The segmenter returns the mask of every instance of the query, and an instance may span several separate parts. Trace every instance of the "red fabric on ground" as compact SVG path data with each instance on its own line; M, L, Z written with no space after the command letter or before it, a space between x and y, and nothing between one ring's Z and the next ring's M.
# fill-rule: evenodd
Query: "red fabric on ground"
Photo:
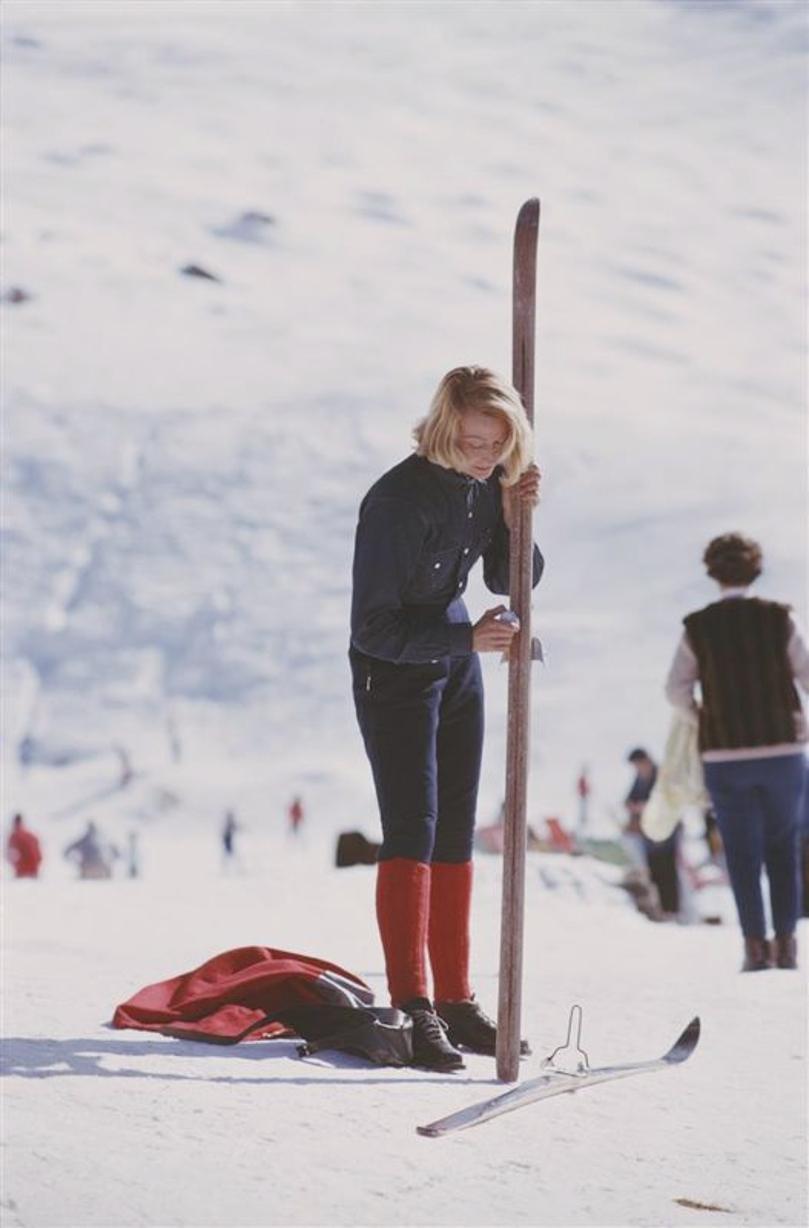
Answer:
M321 1004L327 1000L315 981L325 973L333 973L364 996L371 992L362 980L336 965L316 958L263 947L246 947L221 953L194 970L143 988L116 1008L112 1022L115 1028L133 1028L193 1039L232 1042L239 1038L245 1030L268 1015L293 1006ZM268 1036L290 1034L282 1023L272 1023L243 1039L253 1040Z

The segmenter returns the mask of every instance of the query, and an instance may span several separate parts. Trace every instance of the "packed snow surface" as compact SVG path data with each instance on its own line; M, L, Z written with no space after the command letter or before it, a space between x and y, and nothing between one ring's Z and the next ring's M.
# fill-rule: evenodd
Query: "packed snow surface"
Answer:
M22 809L46 846L41 882L3 882L5 1027L3 1222L10 1227L313 1225L796 1225L806 1222L805 972L739 976L740 940L725 893L720 927L652 925L632 910L608 865L530 855L524 1017L534 1047L524 1077L564 1038L570 1004L583 1004L586 1046L594 1063L660 1055L695 1012L704 1022L699 1050L684 1068L538 1105L447 1141L418 1138L414 1127L497 1090L492 1061L474 1057L460 1076L372 1070L349 1058L303 1063L288 1040L221 1050L106 1028L115 1004L144 984L189 969L230 946L270 945L338 961L386 997L373 915L373 870L332 868L334 833L352 827L377 836L374 796L352 710L346 659L350 563L357 506L368 484L400 458L442 372L463 362L509 370L511 228L521 202L541 197L537 372L537 455L546 477L535 528L548 562L534 614L548 662L534 673L530 818L575 821L575 777L589 765L593 830L614 835L633 744L660 751L669 719L660 689L684 614L712 596L698 560L712 534L738 528L761 539L768 561L760 592L792 603L805 623L806 6L793 0L331 4L180 0L7 1L3 18L4 547L3 637L4 815ZM76 883L60 852L92 816L120 846L140 833L142 876ZM499 862L477 858L474 978L483 1006L495 1008L499 918ZM480 814L489 823L503 798L505 670L486 660L488 726ZM217 839L225 807L240 819L243 873L223 874ZM307 810L300 844L285 836L285 806L300 791ZM468 595L474 618L497 600L476 580Z
M735 926L651 924L631 907L612 867L587 859L529 853L523 1022L534 1053L522 1062L521 1080L539 1073L542 1058L565 1041L570 1005L583 1006L583 1045L594 1065L661 1056L695 1013L702 1018L703 1039L685 1066L538 1104L444 1140L419 1137L415 1128L500 1091L492 1058L468 1056L466 1070L452 1075L376 1068L335 1052L302 1061L292 1040L259 1041L228 1049L106 1027L114 1006L144 985L192 969L221 950L265 944L334 961L363 977L383 1004L386 1000L382 959L373 921L374 868L333 869L331 844L302 829L299 842L285 834L281 799L270 799L237 836L243 870L222 870L215 825L192 836L161 822L142 835L142 879L79 883L59 860L58 827L48 829L49 863L44 881L6 883L6 1031L4 1224L9 1228L184 1225L193 1228L257 1228L264 1225L640 1225L801 1225L806 1215L805 975L797 971L739 975L740 939ZM500 858L477 859L473 944L474 984L484 1008L496 1010ZM678 1198L719 1210L685 1208Z

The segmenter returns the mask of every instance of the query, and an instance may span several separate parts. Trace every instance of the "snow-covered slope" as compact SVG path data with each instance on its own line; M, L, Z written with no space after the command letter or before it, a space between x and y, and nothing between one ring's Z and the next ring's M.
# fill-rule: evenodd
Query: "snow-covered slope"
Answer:
M263 749L269 774L332 775L363 810L373 809L349 701L345 660L349 570L356 505L372 478L407 452L409 430L447 367L473 360L508 370L510 237L516 207L531 193L542 196L537 433L547 489L536 527L549 561L535 616L549 659L536 684L534 808L564 814L581 762L590 762L602 812L624 785L623 753L639 740L659 749L668 719L659 691L682 613L709 597L698 560L709 535L737 526L762 538L770 564L762 589L802 605L804 528L805 11L799 3L447 4L39 3L6 4L3 132L6 144L5 288L22 287L31 300L5 305L7 719L13 741L29 735L39 756L122 743L152 766L168 760L167 728L178 729L188 755ZM491 813L502 791L503 672L489 662L490 719L483 806ZM220 282L180 275L190 263L211 271ZM470 594L473 612L492 602L479 586Z
M375 1069L332 1052L302 1063L291 1041L258 1042L229 1050L105 1027L115 1005L144 985L189 970L221 950L259 943L333 959L366 979L381 1002L386 1001L382 961L373 921L373 868L331 869L326 848L310 831L301 846L254 826L240 837L246 873L227 877L218 870L216 840L174 836L164 822L142 838L143 879L83 883L70 881L53 846L44 881L7 883L5 1049L3 1223L10 1228L164 1228L263 1228L293 1225L588 1226L592 1228L801 1225L806 1218L805 974L781 972L739 976L739 936L734 927L652 925L629 907L606 869L529 854L523 1022L535 1053L523 1063L521 1078L538 1073L540 1060L565 1039L569 1007L578 1001L584 1009L583 1042L593 1064L656 1057L696 1012L702 1016L703 1036L695 1056L683 1068L537 1105L448 1140L420 1139L414 1128L498 1091L493 1061L473 1055L458 1075ZM478 857L473 935L474 984L484 1007L495 1009L498 958L499 859Z

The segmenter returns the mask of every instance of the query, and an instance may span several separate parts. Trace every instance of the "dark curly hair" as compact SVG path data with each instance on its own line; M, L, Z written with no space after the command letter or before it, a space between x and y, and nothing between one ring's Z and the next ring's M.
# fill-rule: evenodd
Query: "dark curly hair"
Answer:
M748 586L761 574L763 562L762 549L756 541L739 533L728 533L715 538L706 547L703 558L709 576L723 586Z

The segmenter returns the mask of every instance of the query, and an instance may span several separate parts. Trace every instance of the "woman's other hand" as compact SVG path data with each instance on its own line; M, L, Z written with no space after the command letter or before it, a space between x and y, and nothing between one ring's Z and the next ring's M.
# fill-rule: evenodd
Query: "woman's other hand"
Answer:
M500 616L509 612L503 604L486 611L473 628L473 652L508 652L514 636L519 630L519 623L515 617L513 621L503 621Z

